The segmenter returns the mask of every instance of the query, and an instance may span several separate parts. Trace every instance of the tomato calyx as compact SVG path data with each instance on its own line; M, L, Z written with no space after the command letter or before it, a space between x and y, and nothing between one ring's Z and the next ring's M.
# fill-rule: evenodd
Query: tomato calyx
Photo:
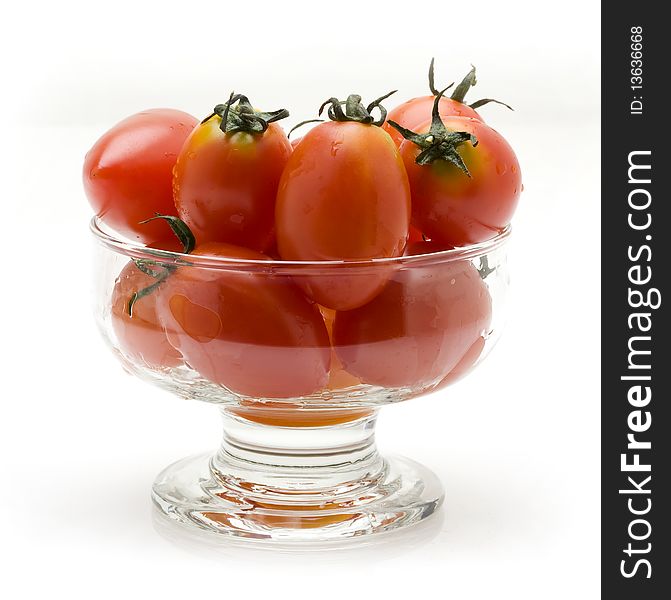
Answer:
M133 293L128 300L126 308L128 314L132 319L133 313L133 308L136 302L154 291L177 269L177 265L171 265L159 264L155 261L146 259L135 259L134 257L133 262L138 269L155 280L152 284ZM166 221L175 235L179 240L183 247L183 254L189 254L195 248L196 242L195 237L186 223L177 217L169 215L157 214L155 216L140 222L139 224L144 224L159 219Z
M438 96L441 92L435 88L434 68L434 64L435 58L432 58L430 64L428 75L429 87L431 92L434 96ZM453 82L444 88L443 92L451 88L455 84Z
M311 120L306 120L299 123L292 127L287 134L287 137L290 138L292 133L299 128L307 124L312 123L320 123L325 121L322 119L309 119Z
M455 89L449 99L459 102L464 103L465 96L471 87L475 86L477 82L476 75L476 68L472 65L471 69ZM489 103L495 103L504 106L510 110L514 110L510 105L498 100L489 98L484 98L467 105L474 110Z
M329 98L319 108L318 114L321 115L325 107L329 105L327 116L333 121L344 122L348 121L353 122L357 122L368 125L380 126L385 122L387 115L387 109L380 103L398 90L394 90L378 98L366 106L363 105L361 96L356 94L352 94L348 96L347 100L342 101L334 97ZM376 120L371 113L376 107L380 113L380 117ZM343 106L346 108L343 112Z
M286 108L268 112L256 111L251 104L247 96L240 94L236 94L232 92L227 102L215 106L211 115L206 118L203 123L217 114L221 119L220 128L222 132L227 133L245 132L255 134L263 134L268 128L269 124L288 117L290 113Z
M450 97L453 101L464 103L465 96L471 88L477 84L476 73L476 68L472 65L471 69L454 90Z
M434 101L432 112L432 121L429 131L423 134L412 131L390 120L389 125L395 128L405 139L410 141L422 149L414 161L419 165L428 165L437 160L444 160L453 164L471 178L471 174L458 151L458 146L468 141L475 147L478 143L477 137L470 133L447 130L439 114L439 103L445 90L442 90Z
M195 248L196 242L195 237L186 223L177 217L169 215L163 215L158 212L155 216L139 222L139 224L144 224L159 219L166 221L175 235L183 246L183 253L188 254Z

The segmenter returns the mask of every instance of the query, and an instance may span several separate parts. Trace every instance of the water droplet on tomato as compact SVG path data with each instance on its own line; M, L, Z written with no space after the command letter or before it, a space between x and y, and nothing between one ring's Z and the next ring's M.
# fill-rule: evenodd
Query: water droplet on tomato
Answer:
M187 156L190 159L195 159L196 157L196 153L192 151L193 152L189 152Z
M505 164L501 163L497 163L496 168L496 173L499 175L503 175L506 173L507 169Z
M511 167L511 169L512 173L516 173L517 172L517 168L516 165L513 164Z

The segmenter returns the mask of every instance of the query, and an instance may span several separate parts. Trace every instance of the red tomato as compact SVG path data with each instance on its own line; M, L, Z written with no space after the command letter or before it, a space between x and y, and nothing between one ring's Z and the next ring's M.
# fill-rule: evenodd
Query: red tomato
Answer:
M491 318L491 299L486 286L475 267L468 261L457 261L424 266L417 265L397 271L382 292L368 304L354 310L338 312L335 319L333 334L335 349L346 370L360 378L366 383L387 387L420 387L436 384L456 367L466 352L487 329Z
M157 213L175 215L172 191L172 170L183 143L198 121L195 117L175 109L152 109L135 114L120 122L100 138L86 155L83 170L84 187L90 203L99 217L112 228L125 236L148 244L170 239L172 235L169 228L159 222L152 222L140 225L139 222L151 217Z
M434 83L434 61L432 58L429 70L429 87L432 93L431 95L413 98L393 109L388 115L388 119L397 123L408 129L415 130L417 126L431 118L434 101L442 93L436 90ZM508 105L497 100L489 99L479 100L469 105L464 102L465 97L470 88L476 84L475 66L454 90L450 98L441 97L439 103L439 115L444 118L453 116L470 118L481 120L483 119L475 109L488 103L492 102L500 104L510 109ZM403 136L386 121L383 126L398 146L402 144L404 140Z
M433 241L443 245L463 246L489 239L501 231L510 221L516 209L522 187L520 167L514 151L501 135L481 121L456 117L452 117L442 120L447 132L463 132L474 135L477 140L476 147L471 140L459 144L455 150L468 172L440 156L428 164L417 164L418 157L423 150L412 141L406 139L400 149L409 179L412 193L412 223ZM425 137L431 126L431 122L425 122L416 130ZM440 144L438 137L434 136L433 144Z
M410 210L410 196L406 173L396 147L387 133L375 125L348 121L322 122L304 136L287 163L279 187L276 208L276 223L278 248L283 260L355 260L399 256L403 252L408 234ZM363 305L381 290L388 275L381 270L374 274L353 274L351 279L342 270L337 277L329 273L302 280L303 287L314 300L327 307L344 310Z
M182 356L169 342L163 329L158 320L156 310L156 294L149 294L137 300L133 305L132 317L129 313L129 302L133 294L155 283L156 279L138 269L134 262L130 261L122 270L115 283L111 305L111 322L121 350L133 361L153 368L172 367L182 363Z
M177 269L157 291L156 305L160 322L169 333L170 342L182 353L186 362L204 377L239 394L255 398L286 398L307 395L324 388L328 381L330 350L328 334L318 307L306 299L289 278L266 273L237 270L218 270L184 266ZM220 243L209 243L196 248L191 256L217 256L248 259L269 260L267 256L248 249Z
M251 120L247 125L233 120L239 117L239 108L231 104L226 125L222 125L222 115L214 114L195 129L184 145L174 168L174 197L178 215L191 228L199 244L213 241L222 242L248 247L257 250L265 250L271 242L273 234L275 201L279 179L292 150L289 140L279 125L273 122L266 123L267 129L259 130L258 121ZM249 107L250 112L257 117L268 113L256 113ZM245 97L240 106L249 106Z
M298 145L302 139L302 137L297 137L299 138L294 138L294 139L289 142L294 150Z

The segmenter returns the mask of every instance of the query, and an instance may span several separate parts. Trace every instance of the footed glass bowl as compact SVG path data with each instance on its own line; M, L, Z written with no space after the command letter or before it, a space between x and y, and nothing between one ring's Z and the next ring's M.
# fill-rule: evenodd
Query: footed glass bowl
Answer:
M428 241L411 246L411 255L391 259L339 262L292 262L206 254L185 254L149 248L122 239L94 218L90 227L98 243L95 260L95 314L103 336L128 371L183 398L218 404L224 421L223 443L216 453L186 458L166 468L155 480L152 492L157 509L175 521L230 536L281 541L325 541L386 531L415 523L433 514L443 499L442 485L430 471L407 458L380 456L374 438L377 411L386 404L411 399L443 388L466 374L484 358L499 336L508 278L505 249L509 228L487 242L463 248L435 252Z

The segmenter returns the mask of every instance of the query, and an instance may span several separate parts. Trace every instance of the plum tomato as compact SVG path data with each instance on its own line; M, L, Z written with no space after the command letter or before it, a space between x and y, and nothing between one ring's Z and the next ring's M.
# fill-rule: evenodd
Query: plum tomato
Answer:
M170 344L156 314L156 294L147 294L133 304L132 314L128 307L133 294L154 284L156 279L140 270L133 261L129 261L116 279L112 295L111 308L111 322L120 348L125 355L135 362L147 365L151 368L173 367L183 363L181 354Z
M283 259L315 261L330 260L345 261L400 256L407 241L410 215L410 192L406 174L398 150L387 133L378 126L383 122L386 113L381 106L382 118L375 122L370 113L386 96L364 107L359 96L351 95L344 106L334 97L322 105L321 111L330 102L329 115L331 121L318 125L305 134L289 159L281 178L276 205L276 233L279 252ZM387 277L381 268L376 275L347 275L344 271L301 279L301 285L314 300L327 307L342 310L354 308L365 304L381 290Z
M522 187L520 167L514 152L503 136L481 121L459 117L442 118L437 114L438 96L434 102L434 119L420 125L415 133L391 122L406 138L400 149L409 179L412 196L412 223L434 242L454 246L462 246L483 241L496 235L509 223L516 209Z
M196 118L182 111L171 109L151 109L130 116L113 127L96 142L86 155L83 168L83 181L86 194L92 207L103 222L126 237L149 244L171 239L170 230L163 225L155 222L139 224L157 213L175 215L172 188L172 170L184 142L198 122Z
M304 296L290 278L261 270L253 272L181 266L156 290L156 304L159 321L169 334L169 340L183 355L185 362L207 379L241 395L256 398L287 398L307 395L324 388L328 381L330 362L330 346L328 334L318 307ZM266 256L253 250L228 244L212 242L197 247L190 256L210 256L257 260L271 260Z
M429 70L429 84L431 95L417 97L406 101L389 112L388 119L397 123L408 129L413 129L422 123L431 118L432 108L435 98L439 93L434 86L434 62L432 58ZM454 91L450 97L441 97L439 104L439 110L441 117L447 117L454 116L472 118L482 121L482 118L475 109L488 103L494 102L510 108L508 105L493 99L485 99L479 100L469 105L464 102L465 95L476 82L475 67L473 67ZM403 136L387 122L382 126L390 135L396 144L400 146L404 140Z
M336 351L345 369L366 383L387 387L420 387L436 384L456 367L468 350L489 327L492 307L490 294L477 269L467 259L449 262L437 262L428 266L414 265L410 268L397 270L382 292L368 304L354 310L337 312L333 330L333 340Z
M290 142L282 129L275 121L286 117L289 113L285 110L266 113L254 111L245 95L234 95L224 104L215 107L214 113L196 127L185 143L175 165L173 182L175 205L179 216L192 230L199 244L210 242L221 242L248 247L260 251L265 250L272 241L273 234L275 201L279 179L292 150Z

